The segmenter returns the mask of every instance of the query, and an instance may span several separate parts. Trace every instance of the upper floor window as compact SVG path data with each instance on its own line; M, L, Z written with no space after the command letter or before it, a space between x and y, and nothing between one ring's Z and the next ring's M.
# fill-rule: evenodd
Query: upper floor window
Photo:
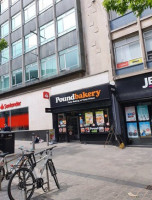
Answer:
M26 36L25 37L25 52L27 52L34 49L35 47L36 49L37 43L37 35L33 33L31 33Z
M40 40L41 44L50 40L54 39L55 35L54 26L54 22L51 22L41 27L40 28Z
M12 44L12 57L15 58L21 55L22 53L22 40L20 40Z
M18 0L12 0L12 5L16 3Z
M12 72L12 86L14 86L22 83L22 69L19 69Z
M79 67L79 60L78 47L76 46L69 48L60 52L59 53L59 57L60 71L67 70L69 70L74 69Z
M21 26L21 14L19 11L19 13L13 16L12 19L12 31L13 31Z
M144 33L145 47L147 56L147 60L149 61L152 60L152 30L145 32Z
M7 20L5 23L1 25L1 38L2 38L8 35L9 33L9 22Z
M67 32L68 32L75 29L76 27L76 23L75 10L73 9L71 10L59 17L58 16L57 20L58 34L59 36L66 33Z
M3 64L9 61L9 47L6 48L1 51L1 64Z
M41 76L44 77L52 76L57 74L57 70L56 57L54 56L52 56L41 60Z
M126 67L128 67L134 65L139 64L143 62L142 59L141 50L139 40L139 36L135 36L133 37L128 38L115 42L114 45L114 51L115 55L116 69L120 69Z
M25 23L29 21L35 17L36 15L36 9L35 2L32 3L25 8L24 9L24 13Z
M53 0L39 0L39 12L41 12L45 10L51 6L53 5Z
M56 4L57 3L61 1L63 0L56 0Z
M9 89L9 75L4 75L0 77L0 91L4 91L8 89Z
M1 13L2 13L6 10L8 9L8 0L2 0L0 4L1 4Z
M31 81L37 79L38 77L38 68L37 63L32 63L34 64L27 65L25 68L25 79L26 83L27 81Z

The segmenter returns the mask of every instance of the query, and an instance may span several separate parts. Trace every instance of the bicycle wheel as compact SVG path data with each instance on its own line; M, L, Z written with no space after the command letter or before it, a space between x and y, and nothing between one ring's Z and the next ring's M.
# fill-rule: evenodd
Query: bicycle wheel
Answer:
M5 175L5 171L4 167L0 167L1 180L1 183L4 179Z
M56 174L57 174L56 171L54 164L52 160L53 159L49 159L48 161L48 165L50 172L53 177L55 182L58 189L60 189L60 187Z
M33 174L30 169L25 168L21 168L16 171L15 172L11 177L8 184L8 195L10 200L30 200L34 192L35 186L35 179Z

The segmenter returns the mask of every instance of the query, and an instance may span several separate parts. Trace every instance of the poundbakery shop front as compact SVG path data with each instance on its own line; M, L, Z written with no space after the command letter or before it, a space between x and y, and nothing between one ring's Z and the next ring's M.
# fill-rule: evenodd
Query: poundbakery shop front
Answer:
M102 143L106 139L109 132L112 121L111 98L110 89L109 84L106 84L84 89L83 89L62 94L56 95L50 97L51 105L51 110L53 114L53 126L56 131L56 137L58 142L64 141L68 142L78 140L82 142L93 142Z

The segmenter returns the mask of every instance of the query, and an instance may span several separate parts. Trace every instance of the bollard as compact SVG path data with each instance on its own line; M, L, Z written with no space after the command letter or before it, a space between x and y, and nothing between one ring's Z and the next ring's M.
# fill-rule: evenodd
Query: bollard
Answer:
M32 133L32 150L35 150L35 133Z
M46 138L47 146L49 146L49 131L46 131Z

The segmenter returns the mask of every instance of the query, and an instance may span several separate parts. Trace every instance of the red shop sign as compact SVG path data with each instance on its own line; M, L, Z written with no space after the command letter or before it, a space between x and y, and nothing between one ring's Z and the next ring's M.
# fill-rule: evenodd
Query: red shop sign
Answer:
M43 94L43 98L45 99L49 99L49 95L50 97L49 92L44 91Z
M15 107L21 106L21 102L16 102L16 103L2 104L0 106L0 110L2 110Z

